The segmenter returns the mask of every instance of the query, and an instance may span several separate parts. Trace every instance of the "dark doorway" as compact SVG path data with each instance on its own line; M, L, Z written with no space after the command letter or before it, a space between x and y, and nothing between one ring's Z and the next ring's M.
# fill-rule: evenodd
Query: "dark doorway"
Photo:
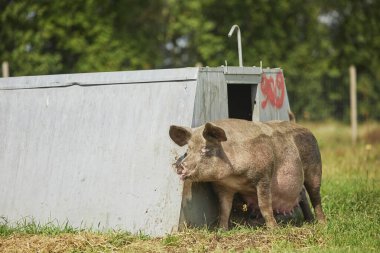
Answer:
M228 96L228 104L229 118L235 118L239 119L252 120L252 108L253 110L252 101L252 96L251 85L247 84L230 84L227 86Z

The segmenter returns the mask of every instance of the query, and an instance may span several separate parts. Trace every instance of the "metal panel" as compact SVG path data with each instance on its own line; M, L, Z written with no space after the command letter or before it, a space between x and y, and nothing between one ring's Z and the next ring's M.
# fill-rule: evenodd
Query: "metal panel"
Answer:
M257 88L256 97L256 104L252 116L252 121L261 121L263 122L271 120L289 120L289 114L290 108L286 89L285 80L283 73L281 69L277 68L278 69L263 69L263 72L261 81Z
M198 77L198 84L196 93L192 127L197 127L204 124L209 121L228 118L227 84L224 77L223 68L210 68L201 68ZM218 204L217 199L209 183L195 183L187 186L183 194L180 226L185 220L188 225L201 227L214 225L218 216Z
M259 83L261 79L261 75L259 74L255 75L226 75L226 82L229 84L257 84Z
M227 87L222 68L201 68L199 72L198 80L198 84L195 101L195 104L192 127L197 127L204 124L208 121L212 121L220 119L228 118L228 108Z
M228 66L224 66L222 67L225 73L229 75L229 74L234 75L232 74L239 75L255 75L260 74L262 73L262 69L258 67L244 67Z
M124 85L76 86L61 88L24 89L18 90L0 90L0 214L13 222L30 216L40 223L55 221L61 224L67 221L74 226L89 227L97 229L119 228L135 233L140 231L152 235L163 235L176 229L179 220L182 191L182 183L172 170L171 165L178 149L168 136L169 125L174 124L191 126L197 81L182 81ZM43 82L45 77L18 78L17 87L45 87L51 84ZM101 83L97 75L91 74L77 75L78 79L67 75L65 80L87 80L86 83ZM102 80L106 83L126 80L109 74L109 82ZM11 83L10 79L2 80L2 86L9 87Z
M261 68L255 67L223 67L225 75L226 82L229 84L257 84L260 82L261 78L262 71Z

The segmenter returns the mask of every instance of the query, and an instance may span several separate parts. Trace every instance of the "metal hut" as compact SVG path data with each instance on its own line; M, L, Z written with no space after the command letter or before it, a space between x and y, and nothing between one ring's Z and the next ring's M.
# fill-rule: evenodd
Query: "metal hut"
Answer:
M12 223L26 219L41 223L53 222L59 225L67 223L75 227L99 229L120 229L136 233L140 232L154 236L160 236L178 229L183 221L200 226L213 223L217 217L213 196L206 184L194 184L192 191L193 198L189 205L183 205L183 184L171 168L175 158L183 152L168 137L169 126L173 124L195 127L210 121L229 117L264 121L270 119L288 119L289 106L282 69L263 69L256 67L223 67L206 67L95 73L0 78L0 216Z

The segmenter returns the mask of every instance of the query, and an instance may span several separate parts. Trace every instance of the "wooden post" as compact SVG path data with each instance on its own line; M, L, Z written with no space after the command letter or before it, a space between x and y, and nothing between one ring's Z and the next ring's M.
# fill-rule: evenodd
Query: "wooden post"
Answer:
M4 61L2 64L2 77L9 77L9 65L7 61Z
M357 83L356 70L355 66L351 65L349 68L350 78L350 102L351 120L352 138L352 142L355 146L357 139L357 96L356 89Z

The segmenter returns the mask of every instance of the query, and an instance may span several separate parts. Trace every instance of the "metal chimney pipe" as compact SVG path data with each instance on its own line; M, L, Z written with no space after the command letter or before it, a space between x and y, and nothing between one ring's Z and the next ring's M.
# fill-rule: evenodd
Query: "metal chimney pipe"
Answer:
M228 38L229 36L230 38L237 27L238 32L237 30L238 49L239 63L240 68L241 67L243 67L242 51L241 38L241 34L239 26L235 24L235 25L232 26L228 34Z

